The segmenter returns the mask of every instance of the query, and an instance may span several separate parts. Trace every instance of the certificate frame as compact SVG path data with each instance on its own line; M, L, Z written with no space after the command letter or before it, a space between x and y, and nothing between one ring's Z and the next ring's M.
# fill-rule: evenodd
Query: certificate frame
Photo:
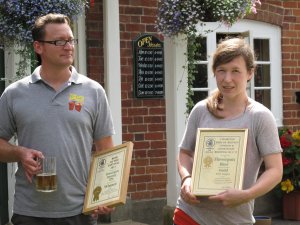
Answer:
M232 129L210 128L197 128L197 135L194 158L192 173L191 188L192 195L201 196L206 196L215 195L231 188L241 190L243 185L246 151L248 135L248 129Z
M133 147L133 142L126 142L126 143L116 146L112 148L97 152L95 152L92 156L88 180L85 198L84 200L83 213L88 214L92 213L99 205L104 206L113 207L125 204L126 200L132 155Z

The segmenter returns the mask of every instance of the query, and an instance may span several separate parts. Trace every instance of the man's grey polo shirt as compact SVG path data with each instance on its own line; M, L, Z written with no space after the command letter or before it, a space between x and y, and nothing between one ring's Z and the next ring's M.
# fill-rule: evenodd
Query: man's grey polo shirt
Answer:
M110 136L114 134L113 124L111 115L105 92L100 84L84 76L77 73L74 67L71 68L72 74L68 82L57 92L43 81L39 74L40 67L38 66L31 76L26 77L11 85L5 90L0 99L0 137L8 140L17 132L19 146L35 149L41 151L45 155L57 156L58 191L46 194L35 191L34 183L30 184L26 179L21 164L16 174L16 187L14 203L14 213L31 216L44 217L63 217L72 216L81 213L83 204L89 169L92 145L94 141L106 136Z

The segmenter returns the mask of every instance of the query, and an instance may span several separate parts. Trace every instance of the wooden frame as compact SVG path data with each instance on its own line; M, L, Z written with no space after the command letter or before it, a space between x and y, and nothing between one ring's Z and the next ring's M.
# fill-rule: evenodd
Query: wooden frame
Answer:
M244 173L244 168L248 133L248 129L210 129L199 128L197 134L197 138L196 142L191 185L192 193L197 196L204 196L215 195L226 190L231 188L238 189L242 189Z
M133 147L133 142L126 142L126 143L116 146L113 148L98 152L93 154L90 168L87 188L84 202L83 213L88 214L92 213L98 206L106 206L113 207L122 204L126 204L126 199L128 184L131 162Z

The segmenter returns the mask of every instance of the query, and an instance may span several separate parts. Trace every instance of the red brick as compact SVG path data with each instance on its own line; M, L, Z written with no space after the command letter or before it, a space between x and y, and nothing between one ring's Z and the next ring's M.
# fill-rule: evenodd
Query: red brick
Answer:
M166 196L166 190L165 189L163 190L155 190L151 191L151 195L150 198L162 198Z
M166 182L151 182L153 183L148 183L147 188L149 190L153 190L164 189L166 186Z
M154 131L165 131L166 128L164 124L149 124L148 127L148 131L151 131L149 132Z
M162 132L157 132L153 133L155 132L149 133L149 132L145 134L145 140L160 140L164 139L164 133Z
M160 165L156 165L154 166L148 166L146 170L146 173L149 174L156 173L154 174L165 173L166 171L166 166L164 165L158 166Z
M136 159L132 160L132 165L130 165L134 167L135 166L148 166L149 164L149 159L147 158L144 158L140 159Z
M143 133L137 133L139 134L135 134L134 137L134 141L141 141L145 140L145 134Z
M154 157L156 158L151 158L150 161L150 165L166 165L167 163L167 158L165 157Z
M148 109L146 108L132 108L128 109L128 111L129 115L134 116L143 115L147 115L148 113Z
M140 32L144 32L146 31L145 27L146 28L144 24L126 24L126 31L129 32L135 31Z
M162 149L156 149L154 150L149 150L148 152L148 156L151 157L159 157L166 156L166 151Z
M131 199L134 200L149 199L151 197L150 192L135 192L137 193L132 193L131 195Z
M133 7L128 6L124 7L124 14L131 15L143 15L143 8L139 7Z
M135 186L137 186L136 190L139 191L146 191L147 189L147 184L145 183L139 183Z
M146 171L145 167L137 167L136 166L134 175L141 175L146 173Z
M151 175L133 175L135 176L131 176L132 182L137 183L142 183L151 181Z
M140 141L142 142L134 142L134 149L149 149L150 145L149 142L145 141Z
M151 148L154 149L159 149L157 148L161 149L166 148L166 142L163 140L159 140L155 141L151 141Z
M125 141L132 141L133 139L133 134L128 134L130 133L124 134L123 132L122 137L122 139Z
M134 158L146 158L147 156L147 151L145 150L136 150L135 148L135 151L133 153Z
M283 7L286 8L297 8L298 6L296 1L283 1Z
M152 176L152 180L153 182L158 181L162 181L167 182L167 175L165 174L153 174Z
M163 121L161 116L145 116L144 120L146 124L147 123L162 123L162 121Z

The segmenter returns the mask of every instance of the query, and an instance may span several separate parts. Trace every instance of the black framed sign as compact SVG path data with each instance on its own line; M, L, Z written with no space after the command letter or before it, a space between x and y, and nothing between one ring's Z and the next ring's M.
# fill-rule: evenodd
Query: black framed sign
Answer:
M153 35L149 34L144 34L133 40L134 72L134 96L137 98L163 98L165 93L164 76L164 55L163 42Z

